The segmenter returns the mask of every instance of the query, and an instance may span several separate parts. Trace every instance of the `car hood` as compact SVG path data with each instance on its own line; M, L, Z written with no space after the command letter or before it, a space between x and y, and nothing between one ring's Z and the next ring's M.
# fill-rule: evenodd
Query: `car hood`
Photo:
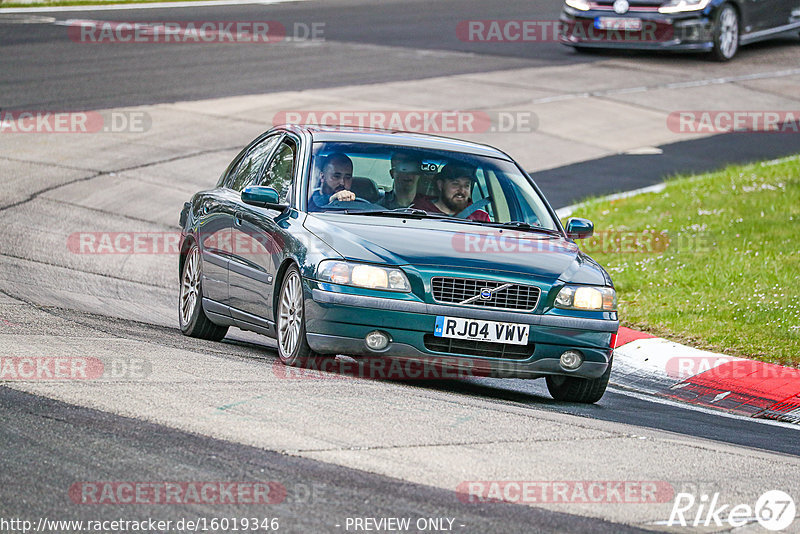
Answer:
M326 213L309 215L304 226L348 260L396 265L432 266L499 271L535 277L553 283L557 280L586 284L606 285L611 282L603 268L580 251L575 243L562 237L534 232L526 232L428 219L408 219Z

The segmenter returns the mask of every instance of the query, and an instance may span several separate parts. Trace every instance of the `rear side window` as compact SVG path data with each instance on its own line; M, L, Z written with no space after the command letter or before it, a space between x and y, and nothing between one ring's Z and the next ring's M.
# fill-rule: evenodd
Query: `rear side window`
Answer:
M295 165L295 145L290 139L285 138L275 151L274 155L267 165L258 185L273 187L279 194L281 201L286 200L292 183Z
M271 153L280 138L278 134L264 140L252 148L241 160L233 173L228 178L225 186L236 191L240 191L255 182L266 159Z

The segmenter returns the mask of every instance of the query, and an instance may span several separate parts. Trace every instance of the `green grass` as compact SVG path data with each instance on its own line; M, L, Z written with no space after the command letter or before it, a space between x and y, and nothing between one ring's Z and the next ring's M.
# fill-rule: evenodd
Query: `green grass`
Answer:
M608 270L617 287L621 324L701 348L792 366L800 365L800 156L778 162L729 167L721 171L694 177L680 177L668 180L664 192L643 194L614 201L590 200L578 207L571 216L591 218L599 235L580 246ZM618 236L626 236L622 248L613 246ZM653 237L664 233L668 241L653 242ZM618 234L604 235L604 231L622 232Z

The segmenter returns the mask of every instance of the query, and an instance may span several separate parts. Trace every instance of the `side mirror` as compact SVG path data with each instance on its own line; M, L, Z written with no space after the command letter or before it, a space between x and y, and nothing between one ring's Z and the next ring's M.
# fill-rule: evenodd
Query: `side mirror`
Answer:
M589 220L581 218L571 218L567 221L566 230L568 236L572 239L584 239L592 236L594 231L594 224Z
M280 202L278 191L271 187L261 186L248 186L241 192L241 199L244 203L255 206L282 211L288 208L288 204Z

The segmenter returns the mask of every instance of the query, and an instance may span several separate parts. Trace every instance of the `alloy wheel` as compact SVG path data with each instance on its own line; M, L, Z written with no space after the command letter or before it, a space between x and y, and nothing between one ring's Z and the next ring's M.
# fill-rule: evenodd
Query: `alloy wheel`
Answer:
M732 7L728 6L723 9L719 22L720 26L719 31L719 45L720 51L725 58L732 58L735 54L738 48L739 35L738 18L735 11Z
M192 319L198 299L200 279L199 258L199 250L197 246L193 246L187 258L183 276L181 281L180 308L180 314L182 325L188 325Z
M303 318L302 288L299 274L295 271L291 271L287 275L283 291L280 297L278 323L278 340L283 356L289 360L295 352L300 340Z

